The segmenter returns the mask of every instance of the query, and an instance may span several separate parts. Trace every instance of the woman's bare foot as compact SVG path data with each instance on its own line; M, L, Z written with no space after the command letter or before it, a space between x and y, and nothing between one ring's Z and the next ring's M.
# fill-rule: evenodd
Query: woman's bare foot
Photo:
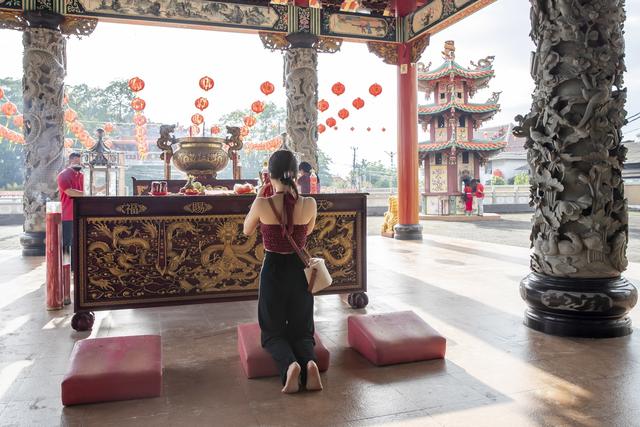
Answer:
M317 364L313 361L309 361L307 365L307 378L306 389L310 391L319 391L323 390L323 388L319 371Z
M299 381L301 370L301 366L296 362L292 362L288 368L286 382L282 390L283 393L297 393L299 390Z

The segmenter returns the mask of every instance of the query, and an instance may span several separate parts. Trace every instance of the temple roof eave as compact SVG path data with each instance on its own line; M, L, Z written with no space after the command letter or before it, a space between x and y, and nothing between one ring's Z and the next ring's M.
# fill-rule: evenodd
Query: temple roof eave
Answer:
M453 109L474 115L487 115L489 112L491 116L501 110L499 104L463 104L452 102L440 105L435 104L429 105L418 105L418 112L419 116L427 116L436 115L447 111ZM487 117L477 117L485 121Z
M486 154L490 154L502 150L507 146L507 142L505 140L491 141L479 141L474 140L470 141L456 141L432 142L428 141L419 143L419 153L434 153L448 150L455 146L457 150L476 152L480 152Z

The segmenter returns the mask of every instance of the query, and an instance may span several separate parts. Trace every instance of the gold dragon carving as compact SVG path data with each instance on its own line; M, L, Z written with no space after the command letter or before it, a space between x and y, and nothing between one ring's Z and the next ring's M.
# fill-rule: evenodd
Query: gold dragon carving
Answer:
M94 218L87 219L86 251L81 251L81 262L85 263L86 276L81 278L86 287L84 292L87 302L109 302L124 304L141 299L161 299L173 297L205 297L232 292L256 292L259 284L259 274L265 250L258 235L245 236L241 233L244 215L201 215L184 217ZM357 222L357 212L326 212L319 215L314 233L309 237L308 247L311 254L324 258L337 286L352 285L358 281L358 268L356 256L357 244L355 233Z

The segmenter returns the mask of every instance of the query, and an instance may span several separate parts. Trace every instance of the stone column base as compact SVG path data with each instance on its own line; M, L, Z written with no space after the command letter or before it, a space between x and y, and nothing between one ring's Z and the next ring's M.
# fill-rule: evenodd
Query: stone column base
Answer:
M423 240L422 233L423 227L419 224L409 224L405 225L401 224L397 224L394 228L394 238L398 240Z
M20 242L23 248L22 253L23 256L45 256L45 246L46 232L24 232L20 238Z
M553 335L590 338L608 338L632 334L631 320L626 315L635 306L638 296L637 290L632 283L623 277L594 279L572 278L558 278L535 273L531 273L520 282L520 294L529 307L525 313L524 324L534 330Z

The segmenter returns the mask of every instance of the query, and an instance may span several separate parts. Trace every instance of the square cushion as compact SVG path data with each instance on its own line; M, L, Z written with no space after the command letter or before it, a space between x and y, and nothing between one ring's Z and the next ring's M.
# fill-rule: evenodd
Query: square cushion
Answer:
M70 367L62 382L62 404L69 405L160 396L162 388L162 371L161 338L157 335L134 336L112 337L80 340L76 343L70 356Z
M248 378L254 378L272 376L278 376L279 372L276 364L271 356L261 345L261 331L258 323L249 323L237 325L238 352L240 356L241 364L244 372ZM318 367L321 372L326 371L329 366L330 354L327 348L323 345L321 340L317 333L314 335L315 345L314 349L316 354Z
M446 349L446 340L411 310L391 313L371 315L353 315L348 317L348 344L375 365L384 365L425 360L444 358Z

